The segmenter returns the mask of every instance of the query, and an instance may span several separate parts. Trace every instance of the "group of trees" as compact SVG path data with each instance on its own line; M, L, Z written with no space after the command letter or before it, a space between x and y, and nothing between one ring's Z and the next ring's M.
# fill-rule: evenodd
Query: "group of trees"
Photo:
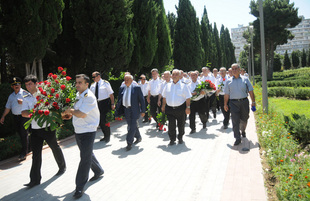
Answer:
M180 0L177 9L177 15L170 13L166 14L162 0L120 0L116 1L110 0L105 1L97 0L57 0L53 1L41 0L37 1L29 0L20 1L16 0L0 0L0 29L1 61L1 82L5 82L11 75L23 77L28 74L36 74L41 81L49 72L54 72L57 66L67 67L69 74L85 73L89 74L96 69L107 75L112 74L118 76L121 71L129 71L136 74L149 72L153 67L163 71L169 64L174 64L174 68L179 68L186 71L201 68L209 63L213 67L229 66L235 61L234 50L228 29L222 26L219 34L216 25L209 22L206 7L200 23L195 10L191 4L190 0Z
M292 67L296 68L301 67L303 67L310 66L310 49L307 51L304 50L304 48L302 52L298 50L292 52L290 58L286 50L283 61L283 65L284 69L289 69Z

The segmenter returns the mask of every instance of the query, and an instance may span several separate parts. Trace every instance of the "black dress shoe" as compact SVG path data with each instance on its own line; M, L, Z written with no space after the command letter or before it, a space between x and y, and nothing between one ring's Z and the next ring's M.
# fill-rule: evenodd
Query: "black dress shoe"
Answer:
M216 119L216 113L213 114L214 119Z
M106 141L106 139L105 138L101 138L100 141Z
M18 159L20 161L22 161L26 159L26 156L24 155L20 155Z
M95 181L96 180L104 174L104 172L99 173L101 174L96 174L88 181Z
M170 141L169 145L171 146L176 144L175 141Z
M237 139L234 144L234 146L239 145L241 143L241 139Z
M143 120L142 123L144 123L148 122L148 120Z
M129 145L129 143L126 147L126 151L130 151L132 149L132 145Z
M35 186L40 184L40 182L31 182L27 184L25 184L23 185L29 188L31 188Z
M192 129L190 133L191 134L196 133L196 130L194 129Z
M73 198L77 199L83 196L84 192L85 191L75 191L74 196L73 194Z
M246 137L246 133L244 132L242 132L242 137Z
M106 139L105 141L106 143L110 142L110 139Z
M136 139L134 142L134 144L137 144L141 142L142 140L142 138L138 138L140 139Z
M56 174L56 176L62 175L66 170L66 168L61 168L63 169L59 169L59 170Z
M179 139L179 144L183 144L184 143L183 139Z
M224 124L223 129L227 129L228 127L229 126L225 125Z
M203 129L207 128L206 127L206 123L203 123Z

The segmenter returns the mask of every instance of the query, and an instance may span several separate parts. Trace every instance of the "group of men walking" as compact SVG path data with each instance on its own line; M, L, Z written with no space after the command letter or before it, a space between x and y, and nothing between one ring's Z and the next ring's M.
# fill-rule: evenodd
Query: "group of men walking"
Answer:
M231 113L234 136L236 140L234 145L241 144L241 136L246 137L245 130L249 113L249 104L248 95L249 93L254 107L255 105L255 98L252 85L247 77L240 75L241 70L238 64L233 64L227 75L225 67L220 68L220 76L215 68L212 74L207 67L202 67L202 73L193 70L187 74L180 70L165 71L160 79L158 69L151 69L152 79L148 82L145 75L141 75L138 83L134 81L133 76L127 72L118 94L117 104L114 100L114 92L109 82L101 78L101 74L96 71L92 73L93 84L89 87L90 79L87 75L81 74L76 76L77 101L73 108L68 108L62 115L67 119L72 118L76 141L80 151L80 161L76 179L76 186L74 197L79 198L84 194L84 187L87 181L90 169L94 172L94 176L89 181L93 181L99 178L104 172L92 151L98 125L100 126L104 136L100 141L110 142L111 130L107 124L107 112L115 109L116 116L125 116L128 126L126 139L127 143L126 150L131 151L133 144L141 143L142 139L138 126L138 120L140 116L144 118L143 123L150 122L150 116L155 120L157 130L159 121L156 116L159 112L166 113L168 120L168 134L170 139L169 146L175 145L178 138L178 144L184 144L183 137L187 115L189 115L190 134L194 134L196 130L195 118L197 112L202 123L202 128L206 130L210 109L216 119L216 108L220 108L224 116L223 129L227 129ZM10 96L0 122L3 123L6 115L12 110L23 145L23 149L19 159L24 160L28 151L27 145L28 130L24 130L23 123L29 118L30 112L36 103L37 85L37 78L32 75L27 75L24 80L28 92L20 88L21 79L15 77L11 84L14 91ZM41 176L40 171L42 159L41 153L44 139L52 150L59 169L56 175L62 175L66 170L65 158L56 140L55 131L48 130L48 125L39 126L34 119L31 124L31 145L33 153L33 159L30 174L30 182L24 186L31 187L40 184ZM216 91L209 93L202 91L197 95L195 89L197 85L209 79L216 87ZM150 115L146 110L147 105L150 105Z

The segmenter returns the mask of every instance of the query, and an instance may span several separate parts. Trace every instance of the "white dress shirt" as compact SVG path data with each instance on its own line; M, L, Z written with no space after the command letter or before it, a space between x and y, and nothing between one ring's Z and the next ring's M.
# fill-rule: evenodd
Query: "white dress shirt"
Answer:
M159 95L160 91L161 83L161 81L158 77L156 80L152 79L153 80L149 81L148 91L150 91L150 93L152 96L156 96Z
M191 93L193 93L198 84L202 83L201 82L201 81L197 79L196 82L193 82L193 81L187 85ZM201 93L198 97L193 100L193 101L197 101L205 97L203 96L205 95L201 95Z
M227 80L229 79L227 75L224 77L224 80L221 76L218 81L218 85L224 84L223 85L225 86L221 86L221 88L219 89L221 89L219 93L219 95L225 95L224 91L226 84Z
M173 81L171 80L168 82L166 81L162 82L159 93L159 94L163 95L162 94L164 87L168 84L166 83L170 83Z
M187 99L192 97L192 96L188 87L183 83L179 80L175 85L173 82L167 84L163 90L162 95L166 100L167 105L171 107L177 107L183 104L186 100Z
M108 81L100 79L98 83L98 101L106 99L110 97L110 95L114 93L114 92L111 87L110 83ZM96 88L96 82L95 82L91 85L90 90L91 90L93 94L95 94Z
M8 98L7 102L5 106L6 108L11 110L14 115L21 115L22 108L22 104L20 104L18 103L18 99L22 99L23 100L25 96L29 94L30 93L26 91L21 88L19 92L16 94L15 92L11 93L9 97Z
M131 107L131 93L132 83L129 87L125 86L125 90L123 96L123 102L122 100L123 106L127 108L127 107ZM127 97L127 101L126 99Z
M147 96L148 94L148 85L149 85L148 81L145 81L145 82L143 85L140 80L139 85L141 88L141 89L143 96Z
M78 110L88 115L84 118L79 118L73 115L72 124L73 122L74 129L76 134L81 134L89 132L93 132L96 131L99 124L100 119L100 115L99 110L97 105L97 101L95 95L88 89L87 89L82 93L80 95L78 91L77 96L77 100L78 100L75 104L73 109Z

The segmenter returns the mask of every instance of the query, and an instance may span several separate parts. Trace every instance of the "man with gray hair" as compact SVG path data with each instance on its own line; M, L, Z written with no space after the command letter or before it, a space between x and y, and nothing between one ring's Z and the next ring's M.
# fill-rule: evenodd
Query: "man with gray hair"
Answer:
M152 76L153 79L149 81L148 91L148 95L147 100L150 105L150 111L151 115L155 121L156 123L156 128L160 127L158 125L157 114L159 113L160 109L158 105L158 98L160 90L161 85L161 81L158 75L158 70L155 68L151 70Z
M224 106L224 94L225 96L224 90L226 86L226 84L228 80L228 78L226 74L226 69L225 67L221 67L220 70L220 76L221 76L218 81L219 88L218 88L217 92L219 95L219 104L224 117L223 124L223 129L227 129L228 127L229 120L230 116L230 111L228 107L228 111L225 111Z
M226 82L226 86L224 92L225 93L224 98L224 108L226 112L229 110L228 103L229 100L229 103L233 128L234 136L236 140L234 144L235 145L241 144L241 140L240 129L242 134L242 137L246 137L245 128L246 130L247 121L249 117L249 101L247 97L249 92L252 102L252 106L255 106L255 96L253 90L254 90L248 78L244 76L240 76L241 72L239 65L235 63L231 65L233 76Z
M188 87L180 81L180 71L176 69L172 73L172 78L173 82L168 83L163 90L162 94L163 98L162 111L166 113L169 122L168 127L168 132L170 140L169 145L174 145L176 140L176 124L178 127L179 132L178 136L179 144L181 144L184 142L183 139L185 123L185 115L190 113L190 102L191 94Z

